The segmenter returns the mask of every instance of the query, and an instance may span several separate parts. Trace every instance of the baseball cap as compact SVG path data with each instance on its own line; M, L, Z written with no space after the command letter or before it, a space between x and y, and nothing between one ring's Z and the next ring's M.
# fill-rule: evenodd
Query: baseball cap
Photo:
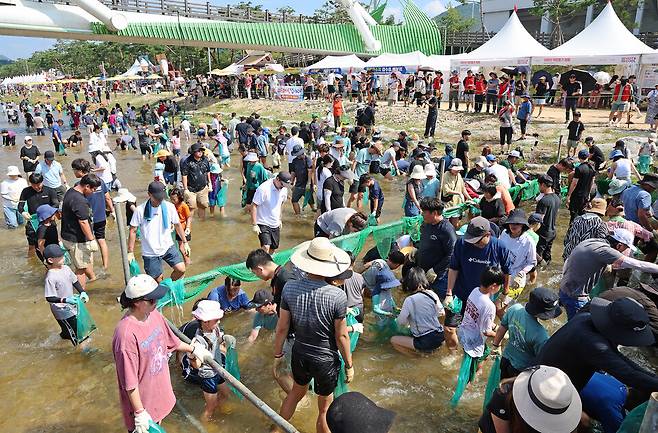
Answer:
M508 157L512 157L519 158L521 157L520 152L516 150L512 150L508 155Z
M543 223L544 215L536 212L531 214L530 215L528 218L528 223L532 225L532 224L536 224L538 223L542 224Z
M610 236L617 241L629 247L634 253L637 249L633 244L634 240L634 234L629 231L625 229L621 228L616 228Z
M51 161L53 161L55 158L54 152L49 150L44 152L44 159Z
M474 244L480 241L484 236L490 232L491 225L487 219L483 217L479 216L472 219L469 224L466 231L464 236L464 240L469 243Z
M30 141L33 140L31 136L27 135L29 136L25 136L24 138L24 142Z
M64 252L61 247L57 244L51 244L45 247L43 255L45 259L62 257L64 256Z
M263 306L274 302L274 298L271 292L264 289L260 289L254 294L253 298L250 302L250 307L254 308L258 308Z
M285 185L287 186L290 185L292 178L290 173L285 171L284 171L277 173L277 179Z
M168 287L157 283L151 276L144 274L140 274L130 278L124 291L125 298L132 299L143 298L147 300L157 300L165 296L169 290Z
M492 154L488 154L490 155L486 155L486 160L490 162L494 161L496 160L496 156Z
M578 158L581 159L585 159L589 157L589 151L586 149L581 149L578 153Z
M164 200L166 194L165 193L165 185L160 182L154 181L149 184L148 189L148 193L152 195L153 198L160 201Z

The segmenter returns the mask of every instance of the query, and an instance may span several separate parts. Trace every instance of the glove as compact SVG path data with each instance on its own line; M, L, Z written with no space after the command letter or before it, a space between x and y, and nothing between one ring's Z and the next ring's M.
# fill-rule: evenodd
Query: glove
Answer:
M89 301L89 297L87 293L84 291L80 293L80 299L85 303L87 303Z
M437 277L437 275L433 269L434 268L431 268L427 270L425 274L427 279L430 284L434 283Z
M252 231L257 234L261 234L261 232L260 227L256 224L252 226Z
M230 348L235 349L236 345L236 339L234 336L230 335L224 335L223 340L227 348Z
M496 347L497 346L493 346L491 351L490 354L490 355L499 357L502 355L502 351L500 346Z
M357 310L357 308L352 307L348 307L346 311L346 314L349 315L356 316Z
M354 377L354 370L353 366L348 368L346 365L345 370L346 377L345 382L348 383L352 382L352 381Z
M97 252L99 251L99 247L97 241L95 240L91 240L93 241L87 241L86 244L87 247L90 252Z
M25 211L26 212L22 212L21 214L26 221L27 221L31 220L31 216L29 212Z
M135 261L135 257L133 252L129 252L128 254L127 252L127 259L129 263L133 261L134 259Z
M135 428L132 433L149 433L149 425L152 419L149 413L145 410L144 410L138 414L135 414L134 418Z
M208 187L208 192L212 192L213 190L213 188L210 184Z
M352 332L356 332L362 334L363 334L364 330L364 328L363 324L359 323L357 323L352 325L351 324L352 330Z
M76 300L74 296L72 296L64 298L64 302L68 304L72 304L72 305L76 304Z
M201 343L197 341L193 341L192 344L193 350L188 356L205 362L207 358L213 359L212 355Z
M453 300L453 296L451 295L447 295L444 299L443 303L444 307L448 308L451 307Z
M191 249L189 245L189 243L185 242L183 245L183 251L185 255L189 257L191 253Z

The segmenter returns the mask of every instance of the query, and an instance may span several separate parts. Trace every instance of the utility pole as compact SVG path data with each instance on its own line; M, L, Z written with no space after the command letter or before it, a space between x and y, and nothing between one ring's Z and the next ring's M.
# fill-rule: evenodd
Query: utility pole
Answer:
M208 66L208 72L210 73L212 69L211 54L210 48L208 46L207 50Z

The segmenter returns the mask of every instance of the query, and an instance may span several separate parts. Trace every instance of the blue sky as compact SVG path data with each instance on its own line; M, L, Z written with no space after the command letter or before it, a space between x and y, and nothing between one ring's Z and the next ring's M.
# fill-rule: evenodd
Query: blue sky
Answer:
M55 40L50 39L19 37L0 36L0 54L4 55L12 59L29 57L30 53L48 48L54 44ZM300 13L310 14L324 3L324 0L312 0L301 2L289 0L251 0L255 4L262 4L265 8L273 10L283 6L295 4L296 11ZM420 7L427 12L430 17L437 15L445 10L445 4L449 4L449 0L415 0ZM387 14L393 14L400 20L402 8L399 0L388 0L388 7ZM212 0L211 3L220 5L231 4L235 4L237 1L216 0Z

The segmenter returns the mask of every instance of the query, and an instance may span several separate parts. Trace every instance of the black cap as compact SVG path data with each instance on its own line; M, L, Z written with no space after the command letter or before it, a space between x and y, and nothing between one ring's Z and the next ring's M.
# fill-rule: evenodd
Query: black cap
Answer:
M274 298L271 292L262 288L261 290L256 291L253 298L250 303L251 308L258 308L270 304L274 302Z
M200 150L203 150L203 146L199 143L194 143L190 148L190 153L193 153Z
M55 159L55 156L53 151L49 150L44 152L44 159L49 160L51 161Z
M292 178L290 173L285 171L284 171L277 173L277 179L281 182L286 185L290 185Z
M590 310L593 322L597 330L610 341L617 345L642 347L651 345L656 341L651 330L649 317L646 311L639 302L631 298L625 297L612 302L601 298L595 298L591 301Z
M148 193L155 199L159 201L165 200L164 199L166 195L165 192L165 186L162 182L154 181L149 184L148 189Z
M547 186L553 186L554 180L553 182L553 178L545 174L538 176L538 182L539 184L543 184Z
M489 221L483 217L479 216L472 219L469 224L466 231L464 236L464 240L469 243L474 244L480 241L486 234L490 232L491 226Z
M361 393L355 392L347 392L335 399L330 406L326 416L328 425L332 433L389 433L396 415L395 412L379 407L371 400Z
M541 287L537 287L530 293L528 302L526 304L525 308L529 315L545 320L551 319L559 316L563 312L559 306L559 299L556 293L547 288Z
M544 219L544 215L540 213L535 212L530 215L528 219L528 223L532 225L533 224L539 223L542 224Z
M51 244L45 247L43 255L45 259L62 257L64 256L64 252L61 247L57 244Z

